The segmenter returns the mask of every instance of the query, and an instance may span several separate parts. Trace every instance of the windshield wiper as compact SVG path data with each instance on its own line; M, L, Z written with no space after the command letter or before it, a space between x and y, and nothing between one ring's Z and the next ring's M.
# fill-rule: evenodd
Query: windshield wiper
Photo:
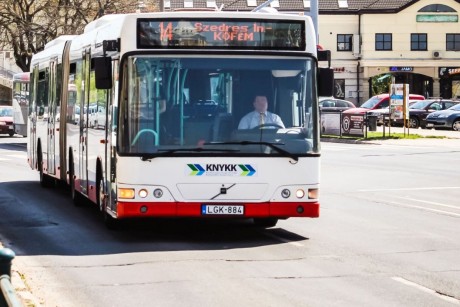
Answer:
M298 162L299 156L292 153L277 146L275 145L286 145L283 143L274 143L259 141L241 141L239 142L216 142L204 143L204 145L263 145L267 146L286 157L288 157Z
M194 148L187 148L165 149L159 149L157 153L145 154L141 156L141 160L144 161L150 160L157 157L171 156L173 154L177 152L237 152L241 150L235 149L214 149L208 148L196 147Z

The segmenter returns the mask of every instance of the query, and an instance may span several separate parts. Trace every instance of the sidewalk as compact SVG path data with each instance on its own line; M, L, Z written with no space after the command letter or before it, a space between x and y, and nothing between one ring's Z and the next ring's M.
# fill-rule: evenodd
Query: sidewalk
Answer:
M426 137L431 136L437 136L435 137L443 136L447 138L451 138L460 139L460 131L446 130L423 129L422 128L412 129L405 129L401 127L390 127L378 126L376 131L383 132L383 128L385 128L385 133L389 135L389 132L394 133L402 133L406 132L406 134L413 135L417 134L418 135Z

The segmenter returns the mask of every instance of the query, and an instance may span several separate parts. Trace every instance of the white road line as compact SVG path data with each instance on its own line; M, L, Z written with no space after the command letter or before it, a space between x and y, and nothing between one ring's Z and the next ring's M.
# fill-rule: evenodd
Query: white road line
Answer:
M434 202L417 199L412 198L408 197L405 197L393 196L400 199L403 199L417 202L424 203L431 205L444 207L456 209L460 210L460 207L458 206L447 205L445 204Z
M420 206L403 204L401 203L389 201L387 201L388 204L392 204L396 205L410 208L414 208L432 212L439 213L446 215L457 217L460 217L460 214L455 213L447 211L434 209L424 207Z
M282 242L287 243L294 246L301 247L303 246L303 244L296 242L291 241L287 239L283 238L273 234L261 231L259 232L265 235L274 239Z
M434 190L453 189L460 189L460 186L456 187L455 186L453 187L431 187L411 188L398 188L378 189L368 189L356 190L359 192L371 192L390 191L410 191L429 190Z
M26 158L27 156L27 154L7 154L9 155L5 155L5 156L17 158Z
M394 277L390 277L394 280L401 283L412 287L439 298L451 303L458 305L460 305L460 300L456 299L456 298L441 294L440 294L434 290L428 288L408 280L401 277L395 276Z

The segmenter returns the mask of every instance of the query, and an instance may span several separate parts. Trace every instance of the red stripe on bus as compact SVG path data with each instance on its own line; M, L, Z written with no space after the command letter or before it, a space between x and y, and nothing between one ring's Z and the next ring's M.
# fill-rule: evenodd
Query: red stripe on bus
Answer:
M202 203L189 203L167 202L118 202L117 218L147 217L203 217L201 210ZM278 203L273 202L271 203L254 203L234 204L237 205L244 205L245 213L241 217L247 218L258 217L276 217L280 218L297 217L308 217L315 218L319 217L320 204L318 202L314 203L296 203L298 202ZM141 212L141 206L146 208L145 212ZM227 205L229 204L219 203L215 205ZM304 212L299 212L301 206Z

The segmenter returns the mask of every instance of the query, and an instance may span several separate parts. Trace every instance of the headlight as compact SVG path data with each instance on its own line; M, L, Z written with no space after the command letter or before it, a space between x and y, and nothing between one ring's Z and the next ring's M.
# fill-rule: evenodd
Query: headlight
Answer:
M298 189L296 192L296 197L299 198L299 199L304 197L305 195L305 191L301 189Z
M148 191L145 189L140 189L138 193L139 197L144 198L148 196Z
M0 121L0 125L6 125L6 122Z

